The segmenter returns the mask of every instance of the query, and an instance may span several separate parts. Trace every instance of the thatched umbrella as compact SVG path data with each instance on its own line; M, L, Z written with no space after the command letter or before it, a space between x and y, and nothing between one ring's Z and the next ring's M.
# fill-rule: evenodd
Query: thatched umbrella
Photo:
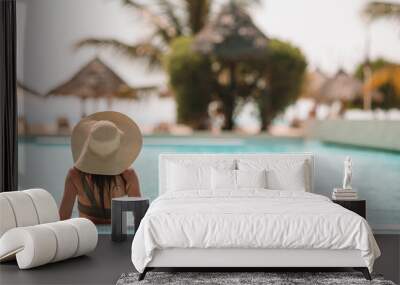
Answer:
M202 53L215 55L219 59L226 61L235 62L242 60L257 59L265 55L268 38L256 27L251 18L244 10L245 9L232 2L223 7L221 11L216 18L203 28L196 37L195 42L194 49Z
M244 61L250 61L259 59L265 56L268 39L255 25L249 15L245 12L243 8L239 6L232 1L232 2L224 6L216 18L203 28L196 37L194 42L193 49L201 53L214 56L219 61L228 67L230 80L229 97L224 104L224 108L228 108L228 114L233 112L237 80L235 76L237 63ZM231 116L227 119L227 129L232 128Z
M48 94L52 96L75 96L81 98L81 114L83 118L85 115L85 107L84 107L86 99L91 98L107 98L109 106L110 107L113 98L129 98L136 99L140 90L132 88L104 63L99 58L95 58L88 63L69 80L61 85L50 91ZM148 90L148 87L143 89Z
M302 91L301 97L306 98L311 98L315 99L320 93L322 88L328 79L328 78L321 70L317 68L317 69L313 71L306 74L305 83L305 85Z
M31 94L35 96L41 97L42 96L38 91L31 89L33 88L28 87L23 83L21 81L17 80L17 95L24 95L26 93Z
M321 88L319 93L315 95L315 100L319 103L331 103L337 101L344 102L348 102L353 101L362 94L362 90L363 86L362 82L356 78L348 74L342 70L339 70L334 77L331 78L326 81Z

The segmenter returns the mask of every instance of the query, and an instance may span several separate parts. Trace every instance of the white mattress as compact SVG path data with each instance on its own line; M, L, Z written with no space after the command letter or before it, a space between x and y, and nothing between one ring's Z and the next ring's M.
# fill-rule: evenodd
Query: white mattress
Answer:
M381 253L375 241L368 223L360 216L333 203L327 197L305 192L249 189L234 192L206 193L200 194L196 191L187 191L166 193L155 200L142 221L133 241L132 248L132 260L135 267L141 273L152 260L156 250L176 248L183 249L224 249L322 249L345 250L358 250L367 267L371 272L374 261Z

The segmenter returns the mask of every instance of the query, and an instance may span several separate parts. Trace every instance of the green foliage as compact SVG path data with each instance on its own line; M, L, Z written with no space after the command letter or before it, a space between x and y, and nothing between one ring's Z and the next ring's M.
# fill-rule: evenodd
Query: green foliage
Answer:
M390 84L385 84L379 88L379 91L383 93L383 98L382 102L372 102L372 109L374 109L378 108L387 110L393 108L400 108L400 98L396 93L396 91L394 87Z
M307 65L306 60L300 49L287 42L275 39L271 39L268 45L266 71L267 89L262 91L258 97L257 100L259 107L262 125L262 129L266 129L274 117L286 107L293 102L299 97L304 78L305 70Z
M381 86L378 90L383 96L382 100L378 102L375 100L372 101L371 109L383 109L400 108L400 99L396 92L394 86L388 83ZM396 63L387 60L382 58L379 58L374 60L369 63L372 73L384 67L392 65L396 65ZM364 68L366 65L366 63L362 63L358 65L354 74L355 77L363 81L364 79ZM354 108L363 108L363 102L361 98L357 98L354 102L351 102L349 107Z
M236 72L237 82L235 95L244 99L254 98L259 107L262 125L265 130L276 115L286 107L298 98L302 86L306 65L305 57L299 49L288 43L278 40L270 40L265 57L258 60L238 63ZM203 128L207 119L207 111L208 105L212 98L220 99L227 106L228 99L232 94L229 89L229 85L219 82L218 77L225 69L214 73L211 67L213 59L201 55L193 51L191 47L193 39L189 37L180 37L172 42L169 53L165 57L165 66L170 79L170 84L175 93L177 105L178 122L187 124L195 128ZM231 112L224 113L233 117L232 110L223 106ZM233 104L237 102L236 98L232 98Z
M369 63L372 72L376 71L381 68L394 63L390 62L383 58L379 58L374 60ZM355 77L363 81L364 79L364 68L366 65L365 61L364 63L362 63L357 66L355 71L354 74Z
M221 6L220 1L206 0L183 0L179 1L163 0L158 0L155 6L144 1L128 0L120 0L126 7L141 13L141 17L152 27L152 33L147 37L146 41L130 44L111 38L91 38L83 39L76 44L76 48L91 47L112 49L131 59L146 59L150 68L159 68L163 65L170 78L170 84L176 96L178 122L187 124L197 129L206 127L208 105L212 97L224 103L223 107L226 118L226 128L230 130L233 126L234 109L240 109L237 102L245 102L250 98L254 98L260 109L262 125L265 129L277 113L282 110L298 97L306 62L300 50L289 44L278 40L271 40L264 57L254 61L242 61L225 63L219 62L214 58L207 57L197 54L191 49L192 39L208 22L215 9ZM231 0L243 9L250 5L260 3L260 0ZM230 79L226 80L226 75L230 69L234 71L235 84L230 84ZM220 70L211 69L211 63L221 66Z
M171 45L170 50L166 55L164 59L165 68L169 76L169 82L175 94L177 109L178 122L187 124L197 129L201 129L206 127L206 121L208 117L207 112L208 105L211 100L211 96L213 92L213 78L210 59L199 54L193 51L191 47L194 38L188 37L181 37L174 40Z

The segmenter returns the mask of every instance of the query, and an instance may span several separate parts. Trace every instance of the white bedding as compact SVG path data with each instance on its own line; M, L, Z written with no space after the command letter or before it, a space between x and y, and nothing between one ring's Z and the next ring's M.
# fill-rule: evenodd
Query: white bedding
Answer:
M164 194L154 201L142 221L133 241L132 248L132 261L136 269L141 273L152 258L155 249L176 248L245 248L336 249L358 249L371 273L374 261L379 256L380 252L368 223L360 216L339 206L323 196L306 192L251 189L237 191L220 191L212 193L193 191L172 192Z

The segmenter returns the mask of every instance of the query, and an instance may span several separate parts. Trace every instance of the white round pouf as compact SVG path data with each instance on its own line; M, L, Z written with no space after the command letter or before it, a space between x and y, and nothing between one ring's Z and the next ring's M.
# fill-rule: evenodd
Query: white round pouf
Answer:
M83 218L76 218L59 222L59 216L57 206L52 196L46 191L42 189L30 189L30 190L0 193L0 262L13 259L16 259L20 269L26 269L35 267L49 263L83 255L95 249L98 241L98 234L96 226L90 220Z
M30 189L28 190L24 190L23 193L27 194L32 200L39 220L39 224L49 223L54 222L59 220L59 215L57 205L54 199L49 192L43 189Z
M82 255L94 250L96 248L98 240L98 234L96 226L90 220L83 218L72 218L74 219L65 220L64 222L69 224L73 226L77 230L79 241L78 248L74 256Z
M43 226L48 228L52 230L52 231L56 237L57 243L57 250L54 257L51 262L55 262L73 257L76 253L78 249L78 243L79 241L78 234L74 227L70 224L63 221L58 222L45 224Z
M5 192L1 193L2 197L6 198L10 204L11 208L12 208L16 223L16 227L22 227L35 225L39 223L38 218L34 204L32 200L29 195L28 195L22 191L16 191L14 192Z
M26 227L14 228L6 232L0 239L0 261L10 260L15 256L20 269L26 269L83 255L95 249L98 239L96 227L91 221L83 218L78 218L69 220Z
M43 189L28 189L30 190L7 192L0 193L0 237L8 230L15 227L33 226L34 225L54 222L59 220L59 217L57 205L50 193Z
M35 226L16 228L12 229L5 233L0 240L0 258L7 260L15 254L18 265L20 269L26 269L39 266L51 262L55 255L57 248L57 241L55 236L51 229L44 227L40 224Z
M12 207L11 206L9 201L4 196L0 196L0 237L6 232L11 229L16 227L16 223Z

